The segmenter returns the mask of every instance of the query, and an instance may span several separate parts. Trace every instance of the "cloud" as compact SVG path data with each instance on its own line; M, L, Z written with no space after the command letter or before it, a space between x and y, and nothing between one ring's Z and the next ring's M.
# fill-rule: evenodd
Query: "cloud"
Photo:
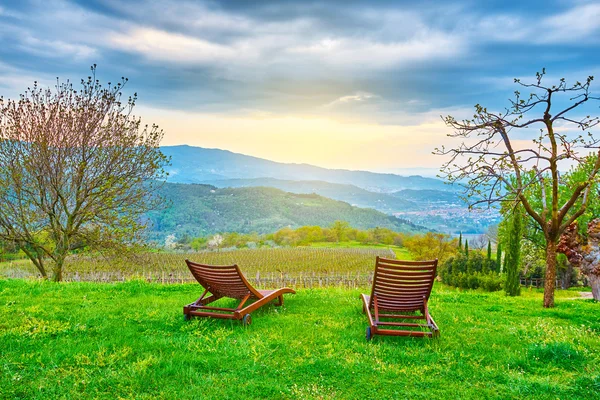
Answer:
M416 62L430 61L455 57L461 55L466 48L463 42L458 37L438 32L425 32L416 36L397 41L387 42L364 38L326 38L307 45L302 45L287 49L288 53L311 57L329 65L349 69L369 68L376 69L398 67Z
M597 34L600 29L600 4L585 4L568 10L562 13L545 18L542 23L542 29L537 39L542 43L565 42L571 42L583 40L584 42L593 41L597 41L598 37Z
M18 19L22 18L22 14L19 13L11 10L6 9L5 7L0 6L0 17L6 17Z
M540 45L563 44L579 44L592 42L597 42L597 35L600 30L600 4L591 3L574 6L564 11L545 16L540 15L535 18L525 17L514 14L498 14L483 18L479 22L473 21L471 35L475 40L526 43Z
M182 8L189 13L186 19L177 8L160 16L154 26L131 22L126 29L112 32L109 36L108 46L121 51L139 54L148 60L186 65L211 65L219 69L225 64L229 72L237 68L239 76L248 76L246 69L271 69L280 74L300 74L320 76L322 67L340 71L367 71L402 67L421 62L459 57L467 52L467 46L460 36L429 27L416 13L396 12L375 18L372 11L354 10L353 18L363 18L367 28L359 26L353 30L336 28L327 20L309 16L295 17L284 21L259 19L255 17L216 12L203 6L192 8L187 4ZM176 20L181 21L178 28L173 29Z
M267 117L292 113L317 115L340 119L365 120L382 124L413 124L430 110L458 108L477 103L505 105L513 89L512 76L530 75L543 66L559 65L561 75L575 68L584 71L598 64L598 45L592 41L598 36L598 4L578 2L575 6L561 0L542 6L518 7L508 4L501 8L479 2L425 5L415 3L358 1L349 3L312 1L284 2L279 1L241 2L168 0L160 1L123 1L49 0L40 8L41 0L24 0L0 6L0 38L5 46L1 51L3 61L28 70L27 76L42 76L48 72L53 76L69 77L75 81L90 63L98 63L100 74L112 78L126 75L142 100L158 107L220 113L243 113L250 110ZM508 77L491 82L487 77L505 76L509 72ZM10 80L4 76L0 80L7 86ZM580 46L586 46L591 50L583 53Z
M372 93L359 91L351 95L342 96L329 103L323 105L323 108L330 108L334 107L338 105L342 105L350 103L362 102L366 102L370 100L379 98L380 97Z
M219 64L241 59L247 60L257 57L242 47L235 47L222 45L205 40L150 28L141 28L137 27L122 33L112 33L108 39L110 45L123 51L135 52L143 55L150 60L173 63L198 64Z
M31 87L36 80L41 86L50 86L55 83L55 77L52 77L47 74L43 74L42 76L37 76L23 69L13 67L7 64L0 62L0 96L12 99L18 99L19 94L24 92L27 87Z
M96 49L90 46L83 44L70 43L60 40L46 40L40 39L27 35L25 35L22 39L19 47L26 51L43 57L54 58L62 58L67 57L76 60L89 60L91 62L98 57L98 53Z

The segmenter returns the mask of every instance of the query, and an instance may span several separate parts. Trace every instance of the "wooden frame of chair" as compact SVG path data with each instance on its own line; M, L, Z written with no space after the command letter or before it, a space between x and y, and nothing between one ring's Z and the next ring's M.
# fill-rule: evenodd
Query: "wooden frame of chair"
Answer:
M367 315L369 322L366 332L366 339L370 340L374 335L381 335L431 337L439 337L439 329L429 312L428 302L436 275L437 260L427 261L407 261L395 260L377 257L372 289L370 295L362 294L363 310ZM419 330L387 329L392 328L427 328L427 331ZM425 325L413 322L405 322L405 320L425 320ZM381 318L392 321L381 321ZM404 320L397 323L393 320ZM414 314L418 310L421 314Z
M275 290L257 290L251 286L237 265L224 266L201 264L186 260L188 267L195 278L205 289L201 296L194 302L185 306L182 310L187 320L193 316L240 320L245 325L249 325L251 321L251 313L255 310L272 301L277 299L276 307L284 304L283 294L290 293L294 294L296 292L288 287ZM236 308L214 307L206 306L223 297L227 297L241 300ZM255 300L250 305L245 304L250 300Z

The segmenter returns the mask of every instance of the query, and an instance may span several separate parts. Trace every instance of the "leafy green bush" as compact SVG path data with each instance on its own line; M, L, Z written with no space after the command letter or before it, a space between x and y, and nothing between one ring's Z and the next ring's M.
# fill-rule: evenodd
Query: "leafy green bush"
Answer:
M471 251L467 257L465 254L460 253L446 260L441 266L439 274L443 282L451 286L467 289L474 289L481 288L487 291L496 291L501 290L503 286L504 278L499 272L499 264L494 260L486 258L481 252Z

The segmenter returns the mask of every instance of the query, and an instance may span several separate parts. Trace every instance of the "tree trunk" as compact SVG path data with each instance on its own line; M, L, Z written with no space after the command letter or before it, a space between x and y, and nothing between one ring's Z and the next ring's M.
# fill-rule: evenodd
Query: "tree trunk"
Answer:
M600 301L600 276L590 274L590 275L587 276L589 282L592 289L592 294L594 299L598 301Z
M44 280L48 280L48 277L45 269L42 263L36 259L34 258L30 258L30 259L36 267L42 276L42 277Z
M563 288L564 289L568 289L571 287L571 283L573 278L573 267L572 263L568 262L567 265L567 269L565 273Z
M44 269L43 259L42 257L38 257L38 254L28 250L23 246L21 246L21 249L36 267L42 276L43 279L47 280L48 278L45 268Z
M546 268L544 288L544 301L543 306L546 308L550 308L554 307L554 296L556 275L557 259L557 245L555 241L547 239L546 250Z
M62 281L62 266L60 267L56 266L53 272L53 276L52 280L55 282L59 282Z
M63 270L64 262L66 258L66 255L59 255L56 259L53 270L53 276L52 278L54 282L61 282L63 278Z

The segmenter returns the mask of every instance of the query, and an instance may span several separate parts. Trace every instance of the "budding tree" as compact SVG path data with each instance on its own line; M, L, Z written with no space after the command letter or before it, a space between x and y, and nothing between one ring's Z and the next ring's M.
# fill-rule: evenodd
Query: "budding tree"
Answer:
M0 239L17 245L31 260L44 278L61 281L66 257L71 251L82 248L99 249L120 249L139 241L144 227L143 215L157 205L157 198L153 196L157 184L155 180L164 178L163 166L168 161L158 148L164 133L156 126L141 126L141 120L132 114L137 95L122 103L121 92L126 79L115 85L104 87L96 80L94 65L91 76L81 82L81 88L77 91L71 83L57 83L54 88L43 89L36 83L16 100L0 100Z
M585 213L589 198L591 185L597 180L600 163L599 141L590 130L599 123L599 119L582 112L590 101L599 99L591 95L590 88L593 77L588 77L584 83L578 82L571 85L562 79L553 85L546 85L542 83L546 71L542 71L531 84L522 83L518 78L515 83L532 92L523 98L518 90L508 108L500 112L493 112L478 104L472 119L458 120L451 116L444 117L446 124L455 131L448 136L463 139L458 147L450 149L444 148L436 149L435 153L449 157L441 170L451 182L461 183L466 187L465 196L473 207L501 202L512 202L514 206L521 204L526 212L539 227L545 239L546 267L544 295L544 307L553 307L557 260L557 243L567 227ZM594 158L593 166L585 177L576 182L564 182L561 173L570 167L584 163L590 156ZM539 134L532 134L532 128L539 128Z

